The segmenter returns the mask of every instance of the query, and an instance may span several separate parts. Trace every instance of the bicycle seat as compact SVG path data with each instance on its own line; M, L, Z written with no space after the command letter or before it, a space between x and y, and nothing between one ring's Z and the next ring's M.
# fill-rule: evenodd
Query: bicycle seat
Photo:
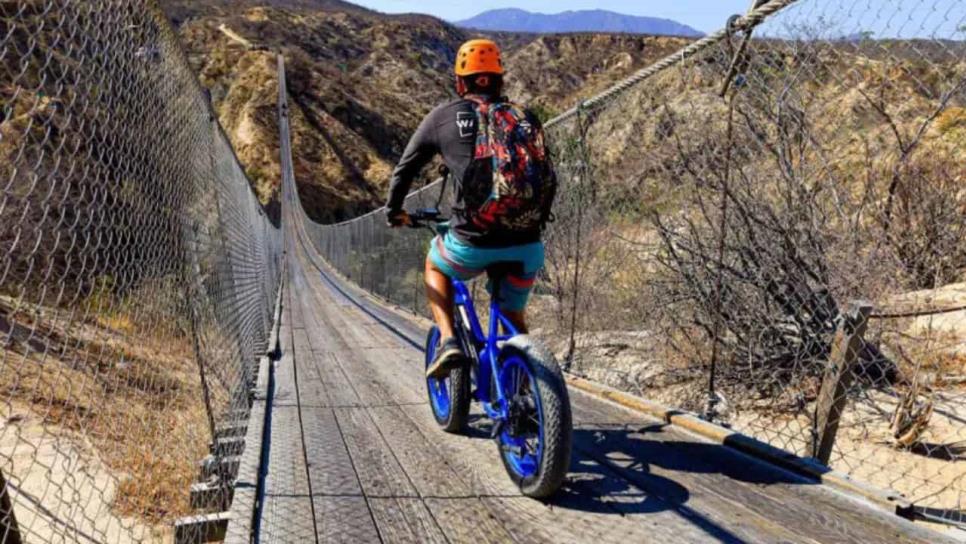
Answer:
M509 276L516 277L522 277L525 273L525 267L523 261L499 261L492 264L485 268L488 275L491 279L501 279Z

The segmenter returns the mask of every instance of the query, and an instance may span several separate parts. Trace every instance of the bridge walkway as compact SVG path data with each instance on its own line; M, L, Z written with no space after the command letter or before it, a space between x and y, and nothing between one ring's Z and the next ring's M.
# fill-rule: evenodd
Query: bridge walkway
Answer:
M274 368L263 501L256 523L260 542L593 542L597 544L643 542L855 542L936 542L940 537L853 498L580 391L571 390L575 422L575 443L569 480L558 497L546 504L523 497L506 475L484 422L477 414L466 437L446 434L437 429L425 395L421 346L425 324L381 305L331 273L309 246L290 231L288 246L289 276L284 294L281 333L282 356Z

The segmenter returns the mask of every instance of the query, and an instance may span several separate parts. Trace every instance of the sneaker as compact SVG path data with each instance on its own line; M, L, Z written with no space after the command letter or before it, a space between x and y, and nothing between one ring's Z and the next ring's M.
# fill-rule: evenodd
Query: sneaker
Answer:
M448 377L451 371L461 365L464 359L464 355L460 346L456 338L449 338L440 346L432 363L427 369L426 373L427 377L439 380Z

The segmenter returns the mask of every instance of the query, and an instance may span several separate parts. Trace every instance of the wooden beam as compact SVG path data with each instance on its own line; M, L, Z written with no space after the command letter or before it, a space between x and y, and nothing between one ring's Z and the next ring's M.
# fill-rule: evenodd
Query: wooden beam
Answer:
M211 449L212 454L218 457L225 457L239 455L244 450L245 442L245 436L237 436L235 437L218 438L214 442Z
M175 522L175 544L191 544L221 541L225 539L229 520L231 516L229 512L221 512L182 518Z
M192 484L190 490L190 504L193 509L206 510L216 509L223 510L230 505L232 491L231 487L218 482L210 483L203 482Z
M842 315L833 343L828 363L819 396L813 430L814 436L812 456L825 465L829 463L841 417L847 398L847 390L854 376L854 368L859 359L864 340L864 336L873 307L871 303L863 301L851 302L847 312Z
M240 464L241 456L237 455L224 457L217 457L210 455L198 463L199 471L199 476L201 480L206 480L215 475L227 475L233 478L237 475Z

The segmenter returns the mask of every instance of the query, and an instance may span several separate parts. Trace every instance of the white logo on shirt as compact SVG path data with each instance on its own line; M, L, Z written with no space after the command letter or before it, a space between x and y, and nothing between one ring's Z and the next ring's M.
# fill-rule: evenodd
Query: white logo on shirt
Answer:
M466 138L471 137L475 135L476 115L474 112L457 112L457 125L460 131L460 138Z

